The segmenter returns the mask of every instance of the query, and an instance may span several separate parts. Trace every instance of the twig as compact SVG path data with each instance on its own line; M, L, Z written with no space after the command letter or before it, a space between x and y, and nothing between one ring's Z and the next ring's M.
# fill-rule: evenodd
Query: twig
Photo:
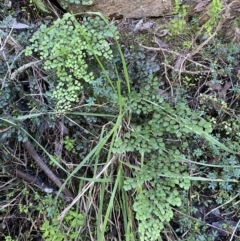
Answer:
M172 98L174 96L173 92L173 88L171 82L168 77L167 70L166 66L167 68L167 66L164 62L163 64L164 68L164 72L166 80L167 80L170 87L171 95ZM166 61L166 57L164 52L162 52L164 56L164 57Z
M10 77L10 80L12 80L16 79L16 76L21 73L25 71L25 70L33 65L37 64L38 63L42 61L40 60L32 62L31 62L20 67L13 72Z
M53 173L47 165L40 157L37 153L33 146L32 145L28 139L27 141L23 142L24 149L25 148L28 152L28 153L35 161L46 174L54 183L54 184L60 188L62 187L62 183L58 177ZM64 187L63 192L68 198L73 199L73 196L71 192L66 188L65 189Z
M198 46L197 48L190 53L189 52L188 58L191 58L198 53L199 53L202 48L209 43L209 41L215 37L220 29L221 29L223 25L226 21L227 20L226 18L222 18L219 22L213 34L208 37L204 42L199 45Z
M47 185L41 181L38 177L30 175L31 174L22 171L18 169L16 171L16 176L28 182L29 183L34 185L43 191L49 194L54 194L56 195L58 191L53 189L53 188L48 185ZM65 201L69 201L69 198L62 194L60 194L60 197Z
M208 74L214 72L210 70L191 71L187 70L182 70L181 73L184 73L194 75L198 75L203 73ZM172 66L168 64L163 63L163 65L173 70L174 71L179 71L177 70Z
M236 231L237 230L240 223L240 220L239 220L234 229L230 239L229 241L232 241L235 235Z

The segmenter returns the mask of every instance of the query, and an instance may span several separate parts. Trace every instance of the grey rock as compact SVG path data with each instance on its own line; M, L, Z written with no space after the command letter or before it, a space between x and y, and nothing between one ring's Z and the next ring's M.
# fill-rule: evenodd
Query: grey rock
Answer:
M93 5L89 6L84 5L80 4L69 4L66 10L75 14L77 13L90 12L101 12L103 15L113 17L121 16L125 18L136 18L153 17L157 17L167 15L172 13L173 4L173 0L95 0ZM62 7L63 7L61 0L57 0Z

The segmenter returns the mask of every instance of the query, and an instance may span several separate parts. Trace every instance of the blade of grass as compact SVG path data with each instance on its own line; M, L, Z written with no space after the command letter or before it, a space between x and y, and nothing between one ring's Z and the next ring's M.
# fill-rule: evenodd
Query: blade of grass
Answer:
M59 216L58 219L58 220L62 220L66 214L71 208L88 189L93 185L94 185L94 182L89 182L91 183L86 184L83 189L82 192L77 195L71 203L71 204L68 205ZM113 156L111 160L107 163L106 164L101 171L97 174L96 178L99 178L106 170L112 163L113 162L115 161L116 157L117 156Z
M119 199L123 217L123 222L125 234L125 240L128 241L135 241L135 239L133 235L133 223L134 219L132 213L132 212L128 204L129 204L128 196L126 191L124 189L124 174L123 169L121 164L121 170L119 183L118 190L119 194L120 192Z
M172 175L158 174L159 177L176 178L175 179L179 178L180 179L189 179L195 181L199 181L216 182L232 182L239 183L240 181L236 179L226 179L228 180L220 179L214 179L202 177L200 177L194 176L196 177L190 176L182 176L184 175L180 176Z
M104 239L104 232L105 234L107 224L109 219L110 213L112 211L114 199L115 199L116 193L119 183L121 176L120 177L121 172L121 168L119 168L117 175L117 177L115 181L114 188L113 188L109 202L106 213L105 213L102 229L101 235L99 241L103 241Z

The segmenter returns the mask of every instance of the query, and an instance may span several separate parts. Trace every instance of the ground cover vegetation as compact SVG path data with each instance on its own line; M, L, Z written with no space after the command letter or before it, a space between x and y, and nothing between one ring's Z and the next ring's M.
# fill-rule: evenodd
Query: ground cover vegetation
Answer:
M239 64L240 60L239 25L235 10L240 7L238 1L229 2L213 0L210 4L199 2L191 13L191 6L175 1L174 19L144 28L143 19L134 24L133 31L126 31L124 21L108 20L98 12L75 16L69 13L60 13L41 1L21 2L26 8L14 17L16 7L20 6L18 0L11 8L1 1L1 7L9 11L1 11L0 34L0 79L1 83L0 106L0 163L1 167L0 212L0 240L14 241L31 240L125 240L129 241L182 240L188 241L197 240L211 241L240 240L239 233L239 179L240 175L239 152L240 127L239 114ZM32 24L33 18L41 22ZM51 12L54 18L46 18Z

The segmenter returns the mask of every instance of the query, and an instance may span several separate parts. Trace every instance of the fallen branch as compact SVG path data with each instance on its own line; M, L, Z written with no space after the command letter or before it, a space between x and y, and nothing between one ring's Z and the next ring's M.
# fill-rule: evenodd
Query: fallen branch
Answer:
M17 177L22 179L33 185L34 185L43 191L49 194L53 194L56 195L58 191L53 189L53 188L48 185L47 185L41 181L38 177L30 175L30 174L17 169L16 171L16 175ZM64 194L60 194L60 196L63 200L68 202L70 200Z
M32 145L28 139L27 141L23 142L23 145L25 149L26 149L28 153L35 161L39 166L45 173L54 183L57 187L61 188L62 187L62 183L58 177L53 173L47 165L40 157L37 153L33 146ZM65 187L62 191L69 199L73 199L73 196L71 192L66 188Z

